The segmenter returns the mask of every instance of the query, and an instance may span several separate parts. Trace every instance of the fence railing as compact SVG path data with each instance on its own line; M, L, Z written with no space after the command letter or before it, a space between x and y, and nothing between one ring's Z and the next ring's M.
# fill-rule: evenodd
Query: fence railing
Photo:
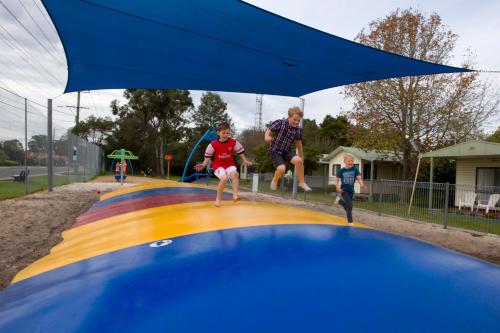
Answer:
M443 225L443 227L455 227L487 233L500 234L500 187L489 186L485 187L439 183L417 182L413 191L414 182L408 181L376 180L371 183L365 182L366 188L355 196L354 207L370 210L381 214L385 214ZM299 189L296 199L329 204L333 203L336 196L336 191L333 177L306 176L306 181L313 191L305 193ZM273 174L259 174L256 178L258 185L253 184L253 176L241 186L249 190L255 187L258 192L276 195L287 198L292 198L293 188L293 178L282 177L277 191L271 191L270 184Z
M54 118L49 117L48 106L31 101L5 89L0 88L0 150L0 199L14 197L60 185L76 182L87 181L96 175L104 172L103 152L100 147L72 134L69 128L73 123L61 118L68 115L67 111L56 110L57 105L54 106ZM52 157L52 174L49 163ZM64 122L67 126L61 126Z

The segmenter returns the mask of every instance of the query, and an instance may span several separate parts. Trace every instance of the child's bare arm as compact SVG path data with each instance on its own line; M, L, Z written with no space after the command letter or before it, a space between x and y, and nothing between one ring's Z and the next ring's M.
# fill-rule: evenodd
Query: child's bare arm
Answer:
M252 164L252 162L248 160L244 154L243 153L239 155L242 160L243 164L247 166L251 166Z
M362 189L363 188L365 187L365 185L361 175L359 175L356 177Z
M210 160L210 158L206 157L203 162L202 164L196 164L194 168L198 171L202 171L208 164Z
M344 192L343 191L340 186L340 181L339 177L336 177L336 181L335 179L336 185L336 191L340 193Z
M273 138L272 131L269 129L268 128L265 132L265 142L269 144L272 143Z

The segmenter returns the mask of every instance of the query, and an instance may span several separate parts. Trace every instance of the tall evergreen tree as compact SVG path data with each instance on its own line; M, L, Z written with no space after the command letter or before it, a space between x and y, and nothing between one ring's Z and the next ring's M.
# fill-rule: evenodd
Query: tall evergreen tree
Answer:
M216 128L217 125L222 122L226 122L230 125L232 130L234 131L234 125L227 111L227 104L218 93L206 92L202 95L199 107L193 112L192 118L198 133L202 134L211 128Z

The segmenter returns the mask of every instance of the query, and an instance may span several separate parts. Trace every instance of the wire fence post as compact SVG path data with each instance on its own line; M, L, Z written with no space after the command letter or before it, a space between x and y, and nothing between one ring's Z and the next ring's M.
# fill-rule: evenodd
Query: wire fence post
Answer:
M258 193L259 174L257 173L253 173L252 180L252 192L257 193Z
M27 132L28 122L27 98L24 98L25 102L25 131L24 135L25 141L24 162L24 169L25 175L24 182L25 194L28 194L28 166L27 162L28 146L28 140L27 136L28 136Z
M445 185L445 203L443 221L443 226L446 230L448 223L448 214L449 196L449 182L446 182Z
M382 206L383 188L384 184L382 182L379 186L379 192L378 209L378 216L381 216L382 212Z
M52 99L48 99L48 109L47 107L48 114L47 121L48 125L47 130L47 137L48 143L47 147L48 151L47 159L48 181L48 191L51 192L53 191L53 148L52 125Z

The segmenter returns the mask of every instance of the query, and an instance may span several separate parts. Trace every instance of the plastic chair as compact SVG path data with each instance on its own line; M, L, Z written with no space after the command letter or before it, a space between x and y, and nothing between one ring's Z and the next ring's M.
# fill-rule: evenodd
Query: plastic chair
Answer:
M472 213L473 209L474 211L474 206L477 195L474 191L462 191L462 192L458 199L458 207L459 211L462 207L470 207Z
M496 205L500 199L500 194L494 194L490 195L488 200L480 200L477 205L477 210L481 209L485 209L485 214L488 214L490 210L490 209L496 211Z

